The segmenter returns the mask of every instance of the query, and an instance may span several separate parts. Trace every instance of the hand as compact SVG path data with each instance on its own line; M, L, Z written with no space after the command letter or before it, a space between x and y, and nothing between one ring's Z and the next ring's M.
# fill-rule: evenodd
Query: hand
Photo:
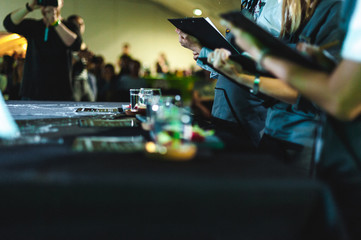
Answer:
M201 105L201 99L199 95L199 92L197 91L193 91L193 94L192 101L195 106L197 106Z
M196 62L199 56L199 52L193 51L193 58Z
M41 7L41 6L37 4L37 0L31 0L33 1L29 2L29 7L34 10L42 8Z
M208 57L208 62L212 64L216 69L218 69L228 76L234 79L238 78L241 73L243 72L243 68L238 64L229 59L230 54L232 53L225 49L215 49L215 51L209 54Z
M182 46L193 51L193 55L195 52L199 54L203 46L200 43L196 38L183 32L179 29L174 30L178 33L179 37L179 41L181 45Z
M47 6L42 8L42 13L45 21L48 26L59 20L60 20L60 11L59 7Z
M334 67L336 63L333 58L327 51L322 49L322 47L317 46L309 44L304 42L299 42L296 47L298 51L299 51L306 54L312 58L317 62L325 67L329 69L331 69Z

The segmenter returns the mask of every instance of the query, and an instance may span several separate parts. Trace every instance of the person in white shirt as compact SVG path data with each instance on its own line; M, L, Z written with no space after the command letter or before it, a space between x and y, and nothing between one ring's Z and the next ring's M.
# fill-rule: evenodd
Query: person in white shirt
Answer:
M304 96L310 99L325 111L323 126L315 152L315 156L317 167L316 176L330 186L340 209L347 229L351 239L361 239L361 163L361 55L361 0L353 2L355 8L346 8L348 14L351 18L348 25L347 34L342 49L343 60L333 72L327 73L309 69L298 65L288 60L272 55L260 40L256 39L249 33L228 24L235 35L237 44L246 51L261 65L276 76L296 89ZM344 2L348 5L352 0ZM352 9L354 14L349 14Z

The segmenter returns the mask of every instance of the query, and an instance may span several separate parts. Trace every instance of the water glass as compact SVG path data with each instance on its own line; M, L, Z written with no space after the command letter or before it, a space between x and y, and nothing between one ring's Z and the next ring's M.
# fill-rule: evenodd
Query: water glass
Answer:
M140 89L130 89L130 99L131 111L136 111L136 106L137 106L139 101Z

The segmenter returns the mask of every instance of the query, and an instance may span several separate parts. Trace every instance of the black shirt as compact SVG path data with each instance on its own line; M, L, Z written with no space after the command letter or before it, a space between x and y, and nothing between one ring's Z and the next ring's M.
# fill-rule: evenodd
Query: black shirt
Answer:
M69 47L66 46L57 33L54 27L49 27L47 39L45 39L46 31L46 26L42 20L24 19L20 24L16 25L11 21L10 14L4 19L4 26L8 31L22 35L27 39L28 44L24 69L24 74L21 89L21 97L33 100L72 100L72 87L71 83L72 59L72 51L79 50L82 42L79 31L77 27L67 22L61 22L65 25L78 36L75 42Z

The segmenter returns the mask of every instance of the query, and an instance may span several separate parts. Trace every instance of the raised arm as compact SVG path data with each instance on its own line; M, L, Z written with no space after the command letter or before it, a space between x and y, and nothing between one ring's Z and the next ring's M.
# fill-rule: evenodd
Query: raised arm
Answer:
M26 3L23 8L18 9L11 13L10 17L11 17L12 22L16 25L20 24L27 15L27 14L36 9L38 9L41 7L36 4L37 2L36 0L32 0L30 3Z
M78 35L69 29L65 24L61 22L62 17L61 16L60 11L62 7L62 6L61 2L58 7L52 7L48 6L43 8L42 11L43 15L47 25L50 26L54 26L55 29L59 36L62 40L66 46L70 47L75 42L78 37Z
M264 57L263 66L265 67L274 74L297 89L298 89L300 93L310 99L332 115L342 120L351 120L357 117L361 112L361 63L348 60L343 60L336 70L331 74L310 70L297 65L282 59L270 55Z
M55 26L55 29L58 34L64 43L65 45L69 47L73 45L73 44L76 40L78 37L78 35L77 34L73 32L68 28L61 22L60 22L56 28Z

